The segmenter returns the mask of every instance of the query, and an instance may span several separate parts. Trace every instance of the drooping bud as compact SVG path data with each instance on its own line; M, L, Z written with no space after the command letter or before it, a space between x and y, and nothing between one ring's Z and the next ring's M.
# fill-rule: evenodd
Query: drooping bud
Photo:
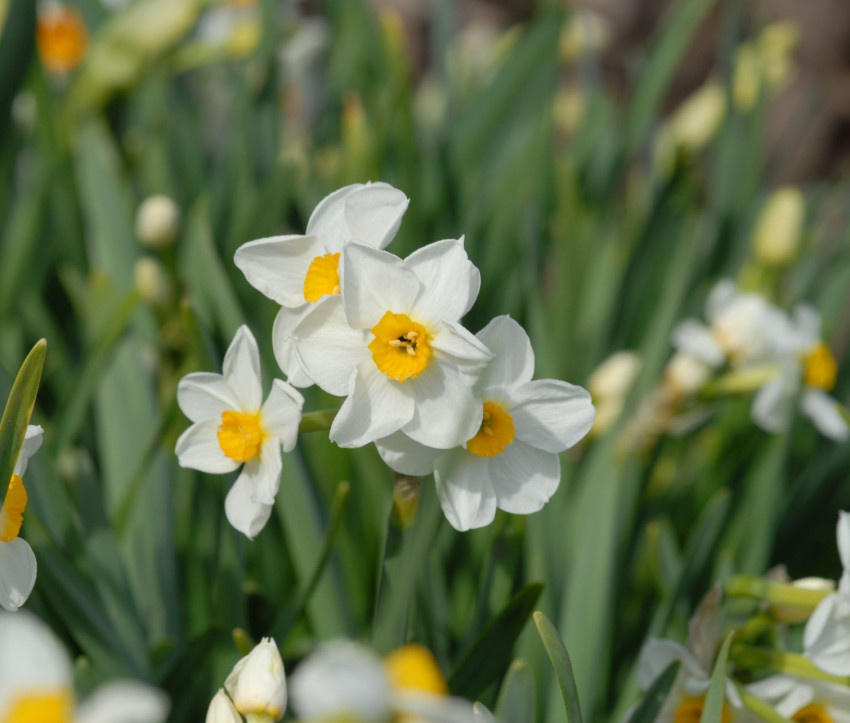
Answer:
M753 234L754 251L758 260L765 264L780 266L789 264L795 257L800 244L805 214L805 200L799 189L792 187L784 187L775 191L766 202L756 223Z
M249 721L280 721L287 707L287 687L283 662L277 647L272 638L263 638L261 642L245 657L238 662L225 682L225 688L229 694L237 711L247 717Z
M154 195L145 199L139 207L137 211L135 227L137 237L142 245L151 248L161 248L172 244L176 239L180 223L180 210L174 200L164 195Z

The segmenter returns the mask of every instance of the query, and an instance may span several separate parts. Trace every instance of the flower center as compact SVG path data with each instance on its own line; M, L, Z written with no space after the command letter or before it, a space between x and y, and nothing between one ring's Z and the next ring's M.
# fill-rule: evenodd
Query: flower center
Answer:
M442 696L448 696L449 690L446 682L431 652L423 646L416 644L408 644L390 653L384 660L384 665L393 688L397 690L409 690L429 693Z
M71 723L73 703L71 695L69 691L65 690L48 694L39 693L24 695L17 698L3 719L2 723Z
M70 72L82 61L88 47L88 36L82 17L78 12L63 5L53 5L39 14L36 31L36 45L42 63L49 72L60 74Z
M804 364L804 380L806 385L828 391L835 386L837 371L837 361L826 343L820 342L809 350L805 357Z
M511 415L502 407L493 402L488 401L483 403L483 413L481 426L475 436L466 443L466 449L477 456L489 458L501 454L507 446L511 444L514 438L515 430Z
M27 503L27 493L20 476L13 475L10 482L0 514L0 542L10 542L18 536L23 520L23 516Z
M335 295L340 293L340 281L338 267L340 253L330 253L314 258L309 267L304 282L304 296L307 301L313 303L327 295Z
M238 462L246 462L257 456L266 435L261 423L261 416L260 412L246 413L229 410L222 413L222 422L218 429L217 437L221 448L224 454L231 459Z
M674 712L673 723L699 723L701 718L705 703L706 695L683 698L679 705ZM722 723L731 723L732 717L728 704L724 702L721 717Z
M834 723L834 718L826 712L822 705L815 704L810 704L797 711L790 719L796 723Z
M432 355L429 333L424 326L414 321L404 314L398 314L387 311L379 322L371 331L375 337L369 345L375 365L390 378L399 381L415 378L427 368Z

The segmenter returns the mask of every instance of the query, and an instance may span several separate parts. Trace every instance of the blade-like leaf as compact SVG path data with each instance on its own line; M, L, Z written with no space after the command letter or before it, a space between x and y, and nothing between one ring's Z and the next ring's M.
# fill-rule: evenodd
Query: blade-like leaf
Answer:
M577 689L573 673L572 665L566 648L557 631L545 615L537 610L534 614L534 620L538 633L552 663L564 700L568 723L582 723L582 717Z
M699 723L721 723L723 719L723 710L726 694L726 672L730 648L734 636L734 632L727 635L716 660L702 714Z
M534 678L531 668L524 660L518 659L513 661L502 684L495 709L495 713L499 720L515 723L534 723Z
M678 660L672 662L655 680L646 693L643 699L629 719L629 723L654 723L658 714L666 699L682 663Z

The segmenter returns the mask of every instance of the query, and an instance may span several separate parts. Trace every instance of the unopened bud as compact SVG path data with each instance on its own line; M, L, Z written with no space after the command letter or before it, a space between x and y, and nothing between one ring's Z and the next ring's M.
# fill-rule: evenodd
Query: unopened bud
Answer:
M169 306L173 299L173 287L171 281L162 265L158 260L146 256L137 260L134 269L134 280L136 291L145 303L156 308L161 308Z
M808 619L812 612L812 607L798 607L791 605L771 605L770 610L774 617L778 621L790 624L800 623ZM818 592L831 593L835 591L835 583L831 580L814 577L809 577L796 580L791 583L792 587L804 590L810 590Z
M665 382L676 394L687 396L697 393L707 383L713 372L713 368L696 358L683 352L677 352L668 362L665 372Z
M719 129L726 111L726 94L719 82L710 81L699 88L678 107L669 121L669 130L675 145L693 152L701 150L709 143Z
M611 25L603 15L590 10L583 9L574 11L569 21L562 32L559 43L559 54L563 63L571 63L586 55L597 53L605 49L609 43L612 36Z
M174 242L178 234L180 222L180 210L176 203L169 197L164 195L154 195L145 199L139 207L137 211L135 227L137 237L142 245L151 248L160 248L168 246Z
M205 723L243 723L243 720L234 706L230 699L221 688L213 698L207 712Z
M754 253L760 262L770 265L785 265L791 262L796 255L802 234L805 214L805 200L800 190L793 187L783 187L774 192L764 205L753 232Z
M641 362L639 355L631 351L619 351L610 356L601 363L592 374L588 381L588 388L594 400L615 397L623 397L628 393L640 370Z
M281 656L275 643L271 638L263 638L261 642L245 657L238 662L225 682L225 687L231 698L237 711L251 720L258 721L267 720L278 721L282 718L287 706L287 690L285 673Z

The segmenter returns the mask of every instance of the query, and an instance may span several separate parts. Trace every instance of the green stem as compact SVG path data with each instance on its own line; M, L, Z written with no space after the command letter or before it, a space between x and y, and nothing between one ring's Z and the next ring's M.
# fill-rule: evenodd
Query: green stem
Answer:
M724 584L724 594L733 597L740 597L763 600L775 605L785 605L814 610L831 592L827 591L805 589L788 584L770 582L762 578L740 575L729 577Z
M750 393L761 387L779 371L779 367L774 364L766 364L728 373L706 384L698 396L704 399L708 399L724 395Z
M332 423L339 409L328 409L304 413L299 426L299 434L326 430L330 429Z
M731 657L737 666L753 670L769 669L778 672L806 679L842 685L850 687L850 676L842 677L830 675L822 671L811 661L803 655L744 645L734 645L731 652Z
M759 719L773 723L792 723L790 720L782 716L771 706L766 702L749 692L742 686L736 686L739 694L745 706L759 717Z

